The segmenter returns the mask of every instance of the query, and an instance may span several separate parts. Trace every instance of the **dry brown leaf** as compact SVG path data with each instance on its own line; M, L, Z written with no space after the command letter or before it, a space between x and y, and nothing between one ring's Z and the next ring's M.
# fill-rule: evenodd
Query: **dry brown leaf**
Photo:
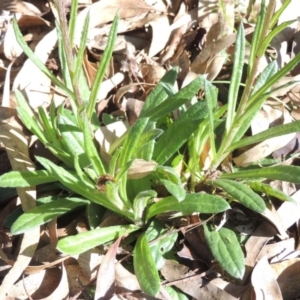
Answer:
M4 144L13 170L25 170L34 169L34 166L30 159L27 140L23 132L19 129L20 125L13 119L10 119L10 124L5 123L1 119L0 130L0 139ZM24 234L20 249L20 252L14 265L4 279L0 288L0 299L4 298L6 294L21 275L30 262L34 254L39 240L40 232L39 226ZM17 188L18 194L21 200L23 210L26 211L34 207L36 202L36 192L35 188Z
M252 273L251 280L256 296L256 300L271 300L276 299L280 300L283 299L277 282L275 278L275 273L270 266L266 257L264 255L260 260L255 267Z
M251 163L258 162L262 159L268 156L274 152L290 142L295 137L296 133L292 133L278 137L268 139L260 143L248 150L243 153L237 157L233 158L234 163L238 166L243 167L250 165ZM284 125L293 121L288 111L284 107ZM270 112L268 122L274 124L275 120L272 117ZM269 111L273 112L277 110L274 108ZM277 115L273 113L273 115L277 117Z
M104 257L104 251L97 248L86 251L78 256L78 262L85 277L86 277L90 280L94 280L96 277L98 268L102 261Z
M50 295L46 297L41 299L42 300L48 300L59 299L64 300L68 299L69 291L69 285L67 273L65 267L63 263L62 262L61 269L61 274L62 272L61 278L57 287Z
M117 252L120 243L123 237L119 237L109 248L101 263L99 270L97 275L96 288L94 299L110 299L113 295L115 292L115 264Z
M153 161L146 161L142 159L135 159L132 164L128 171L128 175L127 173L129 179L139 179L144 177L148 175L154 171L156 169L157 163Z
M257 258L258 262L263 256L267 257L270 261L272 263L276 263L282 260L285 260L287 256L294 252L295 245L295 241L294 238L291 238L286 240L271 244L265 245L260 253Z
M24 64L21 70L16 77L13 85L13 89L25 90L29 101L30 106L35 109L39 106L48 106L50 102L52 97L50 91L51 81L43 72L38 69L32 61L28 59ZM55 28L45 36L37 45L34 52L37 57L45 64L49 56L49 55L56 45L57 39L57 33ZM30 76L27 75L30 74Z
M257 258L263 247L267 242L275 236L277 232L273 226L267 222L262 222L259 226L254 232L248 240L245 245L246 253L245 263L246 269L243 278L242 282L245 283L252 270L256 263L257 259Z
M79 46L81 39L81 30L84 26L84 23L88 12L90 12L90 19L89 28L93 28L106 23L111 22L114 18L117 12L119 13L120 19L124 19L137 16L155 10L153 7L140 0L131 1L127 0L102 0L92 4L92 5L82 11L78 16L76 22L75 38L74 40L76 45Z
M300 192L299 189L294 195L293 193L292 198L295 200L296 204L289 202L284 202L280 207L277 212L281 219L284 227L287 229L291 227L294 224L299 221L300 215Z
M275 264L270 265L277 275L277 281L279 285L283 299L286 300L293 300L300 296L299 282L300 280L300 261L299 257L294 259L288 260Z
M129 126L128 122L126 121L120 121L101 127L100 129L95 132L95 138L104 152L108 153L108 152L112 143L118 138L126 132Z

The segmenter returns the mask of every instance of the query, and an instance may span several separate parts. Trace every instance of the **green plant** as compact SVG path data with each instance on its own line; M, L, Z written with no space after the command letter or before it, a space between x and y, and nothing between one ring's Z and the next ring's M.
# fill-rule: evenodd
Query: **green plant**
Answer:
M230 200L236 200L253 211L263 214L267 211L265 201L258 193L266 188L259 182L253 184L252 179L263 178L299 182L300 168L291 166L279 166L221 174L216 180L213 175L227 156L235 149L288 133L299 131L300 121L267 130L254 136L243 138L252 120L270 93L271 86L300 62L300 54L278 72L275 61L270 63L255 83L257 66L268 45L261 41L268 40L279 30L273 28L280 14L273 15L273 6L275 2L271 0L267 10L263 1L252 43L247 79L242 97L238 102L238 95L244 63L245 39L242 23L238 31L235 49L234 71L231 80L228 104L217 109L217 89L202 75L175 94L172 88L177 77L177 69L172 69L165 75L149 95L138 119L121 138L111 145L109 152L110 161L103 161L94 137L101 124L96 117L94 108L101 83L112 53L117 34L118 16L113 21L107 46L99 67L93 88L89 89L81 67L87 36L89 20L88 16L82 34L82 40L77 56L72 53L73 41L69 37L65 18L61 12L58 30L58 45L64 82L59 81L34 55L24 41L15 21L14 27L17 38L27 56L69 97L71 108L50 106L49 112L40 107L36 113L31 110L23 94L16 89L15 93L18 103L18 115L27 128L62 162L59 166L44 157L35 157L43 169L32 171L13 171L0 177L0 187L24 187L59 181L67 193L71 191L76 197L68 196L64 198L50 197L47 202L22 214L11 227L12 234L20 234L34 227L39 226L78 207L85 207L91 231L61 239L56 247L63 253L75 254L112 241L119 237L139 232L134 251L134 269L144 293L155 296L160 288L159 270L162 266L164 253L160 251L162 245L166 253L173 247L177 236L176 230L168 233L163 223L154 217L165 212L187 215L197 212L205 214L216 214L230 209ZM203 227L207 241L216 259L230 275L241 278L244 272L243 253L234 232L226 227L216 231L210 223ZM100 221L95 212L107 209L126 218L128 224L97 228ZM177 120L170 117L173 111L184 107L187 101L193 98L202 87L205 92L205 98L182 110ZM196 191L199 182L225 191L226 198ZM209 141L212 157L208 170L203 169L201 154ZM152 183L163 185L170 195L156 202L157 193ZM76 2L72 1L71 19L69 27L70 37L74 36ZM180 173L172 166L178 158L188 167ZM277 191L271 188L266 191L271 195L280 195ZM135 171L137 163L141 171ZM281 199L289 199L280 193Z

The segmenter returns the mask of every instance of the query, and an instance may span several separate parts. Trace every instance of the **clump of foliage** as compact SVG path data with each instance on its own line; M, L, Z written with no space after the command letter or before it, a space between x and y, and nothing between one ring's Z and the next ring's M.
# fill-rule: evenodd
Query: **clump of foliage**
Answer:
M215 86L201 75L178 92L174 92L173 87L177 77L177 69L172 69L166 74L148 96L139 117L123 136L110 146L109 161L100 156L94 133L101 127L94 111L98 93L106 69L111 58L117 34L118 16L114 19L105 52L101 61L93 87L89 89L82 68L83 55L87 38L89 19L87 18L82 34L81 44L77 54L69 53L73 46L72 38L76 21L76 1L72 1L69 39L66 27L58 27L59 54L62 67L63 82L58 80L34 55L24 41L15 21L14 28L19 42L27 56L67 95L72 109L65 108L64 103L57 108L52 103L48 111L40 107L37 112L33 112L22 93L16 89L19 116L25 126L62 162L58 165L43 157L35 157L42 168L34 171L13 171L0 177L0 186L5 187L28 187L58 181L69 196L63 197L50 197L39 199L42 204L22 214L11 227L12 234L19 234L48 222L78 207L85 207L90 231L63 238L58 242L57 249L65 254L77 254L127 235L136 238L134 249L134 271L144 292L155 297L160 289L159 269L163 266L164 254L171 250L177 238L177 230L169 231L163 222L158 220L157 216L168 213L170 217L196 213L204 214L207 220L203 222L205 236L212 253L223 269L235 278L242 278L245 270L243 252L234 231L225 226L216 231L209 217L230 209L232 200L237 201L249 209L264 215L267 211L266 201L261 195L262 191L278 197L278 191L270 187L266 189L262 179L275 179L292 182L300 182L300 168L293 166L265 166L228 173L220 172L221 163L234 150L277 136L299 131L300 121L272 128L250 137L244 137L251 122L271 92L272 86L295 67L300 61L300 54L278 71L276 61L272 61L256 79L258 64L273 37L288 24L275 28L280 12L273 15L272 0L267 8L263 2L253 37L244 91L239 100L239 92L244 65L245 47L246 42L242 23L238 29L235 47L233 72L230 85L228 103L220 108L217 104L218 91ZM106 209L126 218L128 224L105 227L97 227ZM211 154L210 165L204 169L202 154L208 144ZM157 184L164 186L169 195L157 200L158 194L155 188ZM202 99L195 98L201 88L205 91ZM205 187L199 190L199 186L212 188L216 193L205 192ZM175 110L179 110L179 117L175 119L171 115ZM283 201L288 199L282 192L279 197ZM185 105L192 99L190 106ZM178 171L179 164L184 166ZM216 195L223 190L222 196Z

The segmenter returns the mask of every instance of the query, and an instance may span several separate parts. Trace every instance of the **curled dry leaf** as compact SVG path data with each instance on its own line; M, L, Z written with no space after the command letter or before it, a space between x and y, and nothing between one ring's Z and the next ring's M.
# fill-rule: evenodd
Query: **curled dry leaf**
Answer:
M117 251L120 243L123 237L119 237L109 248L109 249L104 258L100 266L97 277L96 285L96 289L94 299L109 299L114 295L115 291L115 264Z
M139 179L144 177L148 175L156 169L157 163L153 161L146 161L142 159L135 159L132 164L128 171L128 178L131 179Z
M255 292L256 300L271 300L276 299L280 300L283 299L280 289L276 280L275 274L273 270L270 266L266 257L264 255L260 260L255 267L252 274L251 279L252 284Z

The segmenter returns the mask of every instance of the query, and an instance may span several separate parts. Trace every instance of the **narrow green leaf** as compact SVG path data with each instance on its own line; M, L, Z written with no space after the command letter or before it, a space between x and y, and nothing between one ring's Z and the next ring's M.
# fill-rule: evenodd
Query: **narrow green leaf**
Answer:
M215 137L214 131L215 129L214 120L217 103L217 92L216 87L213 86L209 81L205 80L204 86L205 90L205 97L208 109L208 119L209 127L208 125L209 134L210 148L211 146L212 156L215 157L216 156Z
M95 144L94 144L92 135L90 131L89 124L87 119L85 119L83 126L84 144L85 152L87 155L95 171L99 176L107 173L104 166L101 160L99 155L99 151L96 148Z
M270 128L252 136L248 137L234 143L229 147L228 151L232 151L235 149L247 146L252 144L261 142L266 140L272 138L300 131L300 122L299 120L286 124L284 124Z
M163 223L155 219L151 223L147 229L146 234L147 241L149 242L151 253L156 266L156 269L159 270L164 266L165 260L164 255L172 249L178 237L178 233L174 230L168 230Z
M283 77L296 67L299 64L300 60L300 51L297 55L284 66L275 74L270 78L269 79L265 84L252 95L250 97L248 101L249 105L256 102L257 101L261 98L263 94L269 91L269 89Z
M42 157L36 157L38 162L42 164L44 168L48 171L51 177L54 177L60 182L67 188L71 191L76 193L86 198L91 201L99 204L109 209L122 215L126 215L127 218L133 218L133 213L127 210L123 211L108 198L107 198L105 194L97 190L95 186L91 185L85 185L88 181L88 176L84 185L78 176L74 172L72 173L65 169L61 167L56 165L47 159ZM87 176L84 173L83 176Z
M155 265L147 239L144 232L142 233L137 240L134 252L134 268L135 274L141 287L142 291L149 295L154 297L158 294L160 287L160 280L158 272Z
M171 195L175 197L179 202L184 200L186 196L186 191L182 185L183 184L176 184L169 180L161 179L160 180L160 181L165 187Z
M98 228L86 232L80 233L74 236L69 236L60 240L57 245L57 249L61 252L66 254L73 255L79 254L98 246L103 245L103 244L116 239L124 234L128 234L139 229L136 225L119 225L118 226L114 226L103 228Z
M254 61L256 58L257 49L259 48L260 44L260 36L261 38L263 28L264 22L263 22L266 11L265 1L263 0L261 4L260 13L259 13L254 32L251 44L251 49L248 66L247 73L249 77L251 71L253 67Z
M234 120L236 108L237 99L240 88L241 79L243 70L245 54L245 48L246 40L242 21L238 30L235 44L235 48L233 62L233 70L231 78L230 83L228 98L228 108L226 120L226 133L228 133L231 127Z
M74 96L73 92L66 87L64 83L57 79L48 69L43 62L40 61L35 55L29 47L23 38L22 34L19 29L17 22L18 21L14 18L13 22L13 26L16 37L17 40L24 52L32 61L47 77L51 79L51 81L63 91L73 100Z
M257 194L250 189L247 185L234 181L222 179L217 179L213 181L213 185L223 189L225 191L231 196L250 209L259 213L261 213L265 211L266 207L264 200Z
M235 234L232 230L223 227L218 231L214 231L210 229L207 225L204 225L204 231L207 242L214 256L224 270L228 272L231 276L242 279L245 271L244 259L244 255L239 243Z
M153 190L148 190L138 193L137 195L134 199L133 203L134 213L134 217L136 224L138 224L142 225L143 223L143 217L145 213L145 210L149 202L152 199L157 196L157 193Z
M74 84L78 84L79 77L81 72L82 72L83 62L83 57L86 47L87 38L90 19L90 14L88 11L82 32L81 40L78 53L77 52L75 71L72 79L73 83ZM74 39L74 34L73 37Z
M17 109L18 115L22 121L25 126L33 133L38 137L40 141L44 143L44 144L47 143L47 139L45 138L41 124L37 120L31 108L25 98L23 94L17 89L13 92L15 92L15 94L18 105Z
M149 117L151 121L155 121L163 117L164 117L178 108L194 97L198 91L199 91L203 84L203 77L199 77L194 80L188 85L181 89L178 93L173 96L167 98L165 101L151 109L149 109L146 114L145 112L143 115L145 117Z
M70 15L69 26L69 33L71 46L72 50L74 46L74 40L76 25L77 14L78 4L78 0L73 0L71 3Z
M195 212L206 213L218 213L226 210L230 208L230 206L224 199L220 197L207 194L198 193L196 194L187 194L185 199L180 202L173 196L171 196L164 198L158 202L150 206L147 213L146 220L148 220L152 217L159 214L171 211L179 212L185 215L191 214Z
M300 167L296 166L286 166L282 165L282 166L269 167L260 169L251 170L235 172L236 173L225 174L225 173L220 176L221 179L252 179L265 178L275 180L288 181L286 182L299 183L300 181Z
M274 75L275 75L278 69L278 66L276 61L275 60L268 64L259 76L251 92L251 95L255 93L258 90Z
M119 19L118 13L117 13L112 24L109 34L108 38L107 45L104 52L98 69L96 75L92 88L86 111L87 117L90 121L92 117L92 116L95 111L95 105L98 97L98 93L100 89L103 78L112 56L113 51L117 36L117 31Z
M78 198L62 198L62 199L41 205L27 211L18 218L14 223L11 228L11 233L14 235L21 234L30 230L36 227L46 223L66 213L75 208L88 204L88 201Z
M151 111L156 107L162 103L168 96L168 95L163 87L160 83L158 83L151 92L147 98L145 102L141 112L140 117L144 117ZM169 85L174 85L178 74L178 68L174 68L170 70L161 78L160 82L163 82Z
M58 181L55 177L50 175L48 171L42 170L37 170L39 171L32 170L34 171L13 171L6 173L1 176L0 177L0 187L29 187L36 186L41 184L53 182Z
M204 101L200 101L191 107L172 123L169 128L165 131L156 143L153 155L153 158L158 164L163 165L167 160L171 158L174 154L187 140L191 135L198 127L201 121L207 117L207 106Z
M274 37L278 34L284 29L297 21L297 19L293 19L295 20L292 20L285 22L282 23L272 30L266 37L263 42L260 46L257 52L257 55L260 56L264 55L267 48L270 44Z
M291 2L293 0L284 0L282 4L274 14L272 17L270 24L270 27L268 28L272 29L276 24L279 18L283 12Z
M133 157L134 154L137 150L138 143L141 138L145 128L149 120L148 118L139 118L132 126L129 130L127 137L123 145L123 149L120 155L119 161L119 165L123 165L130 161Z
M65 115L59 115L58 118L58 125L60 133L62 137L62 142L64 145L65 150L72 154L72 156L76 156L76 154L79 158L80 165L81 167L85 167L89 165L90 164L90 160L89 160L84 148L84 135L82 131L74 124L70 118Z
M44 128L43 134L47 137L48 142L53 144L56 147L61 149L62 151L63 147L59 139L58 138L57 133L53 127L51 120L49 115L44 107L40 106L41 107L38 107L39 118Z
M262 183L257 181L250 181L252 182L247 182L251 189L253 189L255 192L264 193L268 196L274 197L282 201L287 201L291 202L295 204L297 203L293 198L281 191L267 184Z
M96 203L91 202L87 205L86 210L86 215L90 229L94 229L99 226L104 215L107 210L102 206Z

